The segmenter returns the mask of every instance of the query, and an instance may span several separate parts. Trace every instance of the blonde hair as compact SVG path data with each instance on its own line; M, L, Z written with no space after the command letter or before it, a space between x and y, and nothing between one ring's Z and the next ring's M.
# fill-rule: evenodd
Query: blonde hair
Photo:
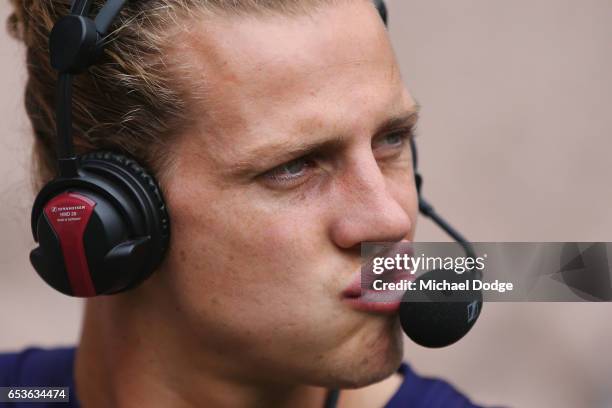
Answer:
M177 84L168 61L164 57L173 33L180 32L181 21L200 14L219 15L262 14L299 15L314 11L318 7L334 0L140 0L127 2L106 40L107 46L99 63L75 78L73 94L73 134L75 149L78 154L93 150L107 149L132 156L160 178L171 165L171 155L166 153L173 137L190 125L187 109L187 97ZM57 74L50 66L48 52L48 35L55 22L69 12L70 0L11 0L14 10L7 22L9 32L26 45L28 77L25 93L25 106L34 131L32 187L39 189L57 174L54 99ZM99 10L104 0L93 0L92 10Z

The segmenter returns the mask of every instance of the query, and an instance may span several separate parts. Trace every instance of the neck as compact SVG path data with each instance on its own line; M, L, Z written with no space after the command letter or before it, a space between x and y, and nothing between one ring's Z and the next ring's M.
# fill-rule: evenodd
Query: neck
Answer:
M141 310L131 297L117 295L110 297L96 298L87 301L81 340L76 356L75 377L78 398L84 408L113 407L171 406L179 408L205 405L211 407L280 407L317 408L323 406L327 392L324 388L311 386L258 380L257 367L240 374L235 367L227 365L228 358L210 353L185 330L177 319L160 319L157 311Z

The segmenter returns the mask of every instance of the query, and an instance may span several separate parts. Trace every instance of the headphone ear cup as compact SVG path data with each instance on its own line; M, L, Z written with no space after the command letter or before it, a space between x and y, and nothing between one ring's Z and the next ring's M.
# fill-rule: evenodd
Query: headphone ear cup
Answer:
M110 152L96 152L80 157L79 177L70 179L60 178L49 183L38 195L32 211L32 227L35 240L41 244L29 254L31 262L41 277L50 285L61 292L72 296L89 297L101 294L117 293L135 287L149 277L162 260L169 241L169 219L161 192L154 179L132 159Z
M158 258L156 264L160 262L168 247L170 236L170 220L161 188L154 177L134 159L121 154L107 151L100 151L86 154L80 157L81 169L114 178L134 195L140 198L140 209L145 218L147 233L152 235L153 249L159 252L154 258ZM117 174L117 171L122 171L127 174Z
M94 172L103 177L113 178L124 189L130 193L136 203L140 214L144 222L144 231L136 233L138 237L148 236L150 240L147 246L146 253L148 260L140 275L129 284L118 292L132 289L148 278L162 261L170 241L170 220L163 195L160 186L152 175L134 159L121 154L107 151L100 151L86 154L81 157L81 168L86 171ZM128 249L132 250L129 244L127 248L117 248L116 256L120 263L126 262L130 264L129 260L121 260L122 256L130 258L130 254L124 253Z

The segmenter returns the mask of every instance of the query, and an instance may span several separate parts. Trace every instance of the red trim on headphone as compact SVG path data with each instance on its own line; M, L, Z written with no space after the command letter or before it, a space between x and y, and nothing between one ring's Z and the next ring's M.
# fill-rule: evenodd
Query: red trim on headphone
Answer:
M65 265L74 296L87 297L95 296L96 292L91 277L87 262L83 241L83 235L96 203L88 197L74 193L62 193L48 202L44 209L45 213L60 241Z

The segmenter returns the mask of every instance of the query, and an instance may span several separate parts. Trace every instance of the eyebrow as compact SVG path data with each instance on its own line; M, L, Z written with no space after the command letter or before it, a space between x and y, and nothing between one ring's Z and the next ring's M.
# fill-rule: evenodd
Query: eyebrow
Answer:
M267 162L273 158L277 166L297 158L323 152L328 152L336 150L346 143L346 138L340 135L336 135L322 140L309 141L297 140L285 140L278 142L274 142L261 146L255 148L247 153L238 161L231 165L230 173L236 175L242 175L254 172L255 163ZM393 115L382 122L375 131L373 135L378 135L396 129L415 126L418 120L421 106L417 103L410 108L398 114Z

